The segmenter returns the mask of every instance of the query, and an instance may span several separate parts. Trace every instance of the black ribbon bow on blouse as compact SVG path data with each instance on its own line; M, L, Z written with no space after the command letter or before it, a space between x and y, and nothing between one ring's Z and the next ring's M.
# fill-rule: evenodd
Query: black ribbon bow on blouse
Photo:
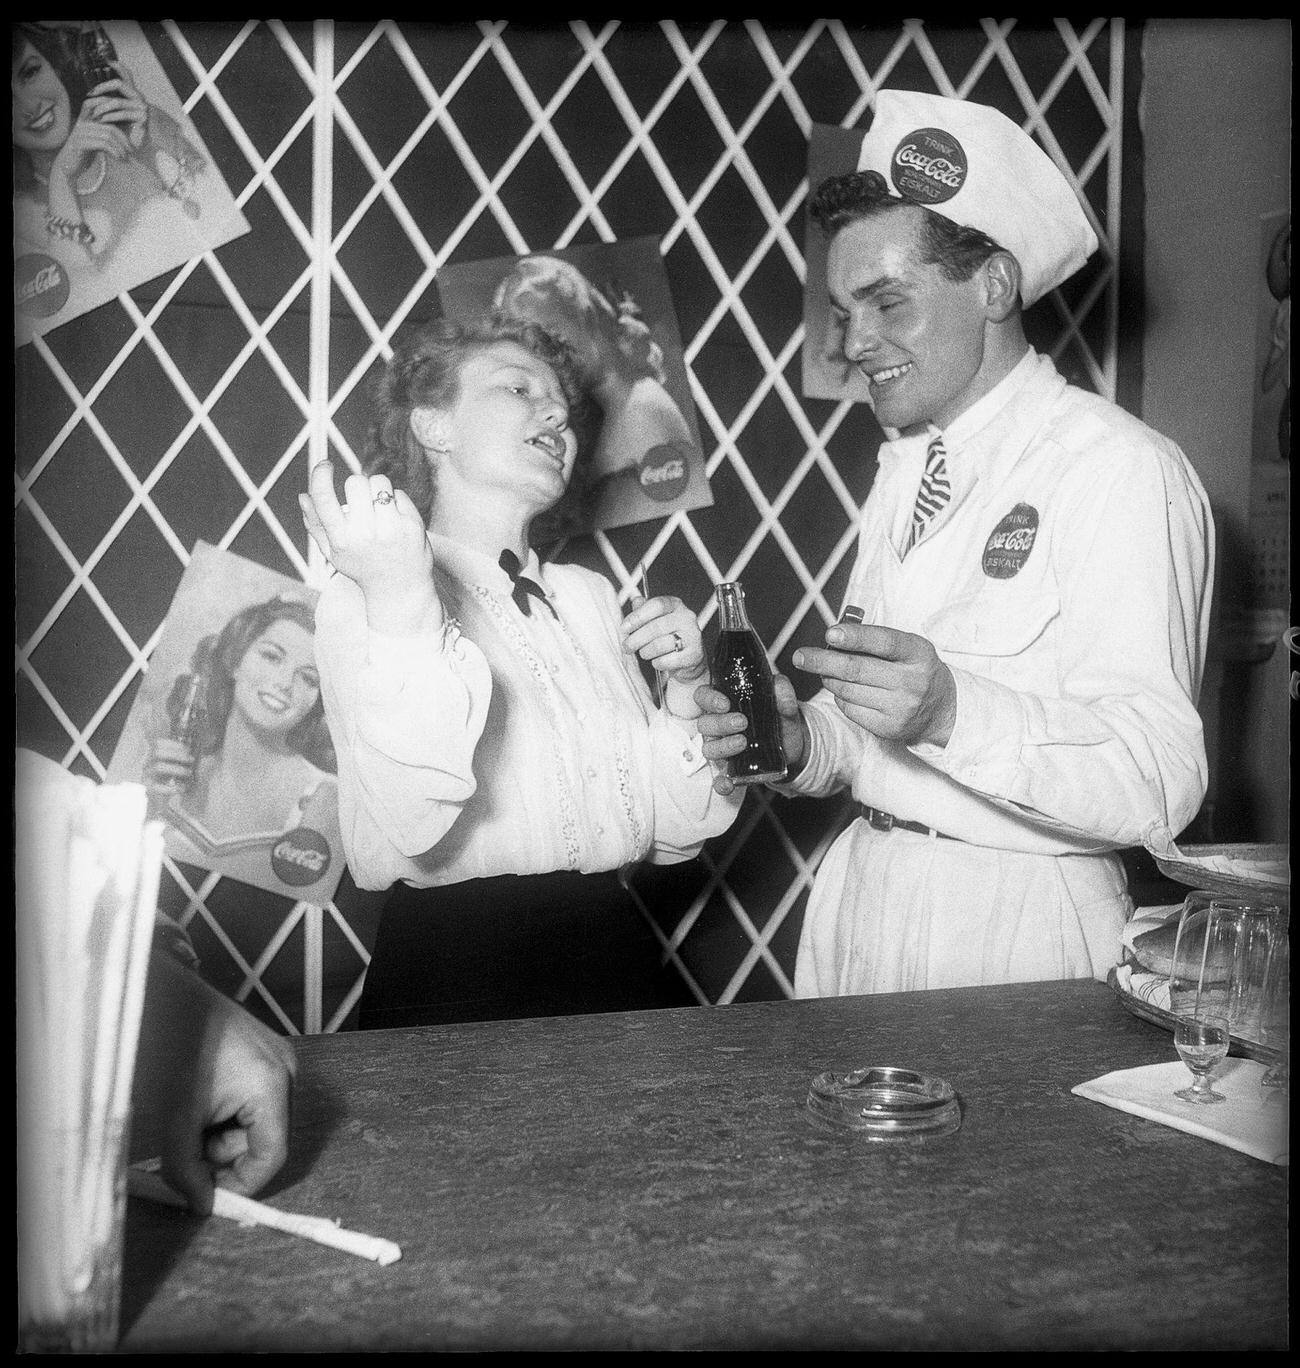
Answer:
M512 597L516 605L525 616L531 616L530 596L535 597L543 603L558 621L558 615L545 592L534 580L520 573L521 565L516 554L507 549L502 551L498 563L500 567L510 578L513 584Z

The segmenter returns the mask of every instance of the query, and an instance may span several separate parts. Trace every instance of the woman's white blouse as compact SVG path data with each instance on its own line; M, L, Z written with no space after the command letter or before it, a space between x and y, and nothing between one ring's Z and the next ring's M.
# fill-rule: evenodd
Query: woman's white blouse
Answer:
M540 565L532 552L523 572L543 586L558 617L536 600L526 617L510 597L511 582L495 561L431 533L437 586L447 618L438 633L399 638L370 631L360 588L340 574L324 588L317 607L316 650L328 725L338 754L341 836L353 878L361 889L382 889L400 879L418 886L442 885L498 874L612 870L643 859L666 864L690 858L733 822L742 795L719 796L692 717L656 708L635 656L622 648L617 597L605 578L577 566ZM669 690L669 701L682 713L696 714L687 691Z

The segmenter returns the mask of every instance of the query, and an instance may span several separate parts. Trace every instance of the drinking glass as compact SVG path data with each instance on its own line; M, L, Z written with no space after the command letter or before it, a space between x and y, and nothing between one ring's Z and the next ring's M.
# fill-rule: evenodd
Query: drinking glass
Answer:
M1264 1087L1289 1090L1289 934L1284 930L1272 954L1264 978L1262 994L1260 1043L1272 1052L1266 1071L1261 1081Z
M1222 897L1189 896L1180 917L1169 984L1170 1009L1175 1016L1212 1014L1227 1018L1233 1036L1258 1042L1261 1030L1261 1010L1269 966L1286 936L1286 926L1277 905Z
M1214 1091L1209 1079L1210 1071L1227 1055L1230 1038L1229 1024L1225 1017L1212 1015L1188 1015L1176 1020L1174 1036L1177 1051L1194 1077L1190 1087L1175 1091L1174 1095L1184 1101L1197 1104L1211 1104L1225 1101L1226 1097Z

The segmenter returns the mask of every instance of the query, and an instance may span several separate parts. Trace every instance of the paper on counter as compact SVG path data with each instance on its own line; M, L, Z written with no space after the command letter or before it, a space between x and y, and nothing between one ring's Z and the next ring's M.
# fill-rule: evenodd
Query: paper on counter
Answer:
M1227 1098L1226 1102L1210 1105L1184 1102L1174 1096L1175 1091L1191 1084L1191 1073L1180 1060L1112 1072L1071 1088L1074 1094L1221 1144L1265 1161L1282 1166L1289 1165L1289 1098L1285 1087L1267 1088L1260 1086L1267 1067L1258 1061L1230 1057L1217 1066L1210 1077L1215 1090Z
M284 1211L219 1187L214 1190L213 1215L234 1220L242 1225L271 1227L372 1260L385 1267L401 1258L401 1248L390 1240L344 1229L336 1221ZM133 1195L169 1205L187 1207L185 1201L156 1173L145 1168L133 1167L128 1170L128 1191Z

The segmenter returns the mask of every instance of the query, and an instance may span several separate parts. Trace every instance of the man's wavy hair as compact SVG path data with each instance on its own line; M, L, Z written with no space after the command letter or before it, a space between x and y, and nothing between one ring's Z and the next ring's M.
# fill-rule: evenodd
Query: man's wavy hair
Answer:
M431 321L405 338L371 386L373 414L364 463L365 473L386 475L395 489L405 490L427 526L436 499L436 475L431 463L412 432L409 419L418 408L450 408L458 398L461 370L469 359L502 340L517 343L550 366L558 378L578 444L573 474L566 495L546 514L534 520L531 540L538 545L554 541L573 530L577 511L581 508L590 468L591 413L574 355L565 343L538 326L493 320L464 324L445 318Z
M919 251L921 261L938 267L945 278L954 282L968 281L994 253L1006 250L983 232L957 224L937 211L892 194L883 176L874 169L840 174L824 180L808 200L808 212L828 240L849 223L910 209L922 209Z

